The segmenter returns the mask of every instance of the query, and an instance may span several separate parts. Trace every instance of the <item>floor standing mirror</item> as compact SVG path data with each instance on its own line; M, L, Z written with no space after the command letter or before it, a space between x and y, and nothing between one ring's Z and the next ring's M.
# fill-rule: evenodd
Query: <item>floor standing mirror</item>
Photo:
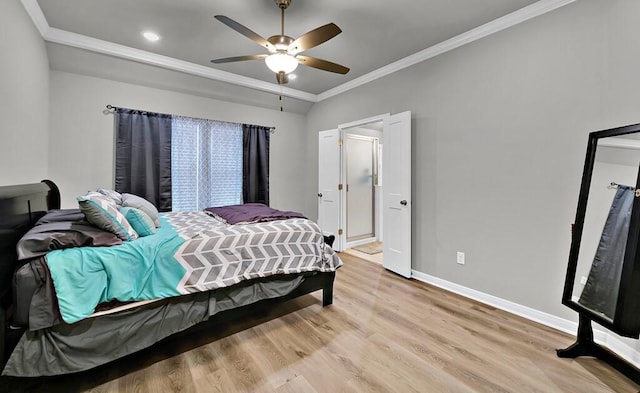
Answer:
M622 336L636 338L640 337L640 248L638 243L640 232L640 124L597 132L590 133L574 227L562 303L579 313L579 325L576 343L569 347L556 351L559 357L575 358L581 356L594 356L606 362L636 382L640 384L640 370L614 353L594 342L593 338L592 321Z

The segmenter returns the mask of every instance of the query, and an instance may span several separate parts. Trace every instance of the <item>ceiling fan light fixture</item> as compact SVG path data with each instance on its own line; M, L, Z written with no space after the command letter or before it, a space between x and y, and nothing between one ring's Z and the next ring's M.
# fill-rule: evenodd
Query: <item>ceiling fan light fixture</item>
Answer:
M293 56L289 54L285 53L277 53L269 55L265 58L266 66L272 71L276 73L282 72L286 74L292 72L297 68L298 64L298 60Z
M278 84L286 84L289 80L288 75L296 69L299 63L321 70L341 74L349 73L349 68L332 62L308 56L301 55L301 53L324 43L342 32L340 28L333 23L328 23L310 31L295 39L285 34L284 24L285 18L285 10L290 4L292 0L274 0L281 11L281 25L280 34L274 35L266 39L243 25L224 15L216 15L215 18L219 21L268 50L269 54L262 54L230 57L210 60L215 64L261 59L265 59L265 63L270 70L275 73Z

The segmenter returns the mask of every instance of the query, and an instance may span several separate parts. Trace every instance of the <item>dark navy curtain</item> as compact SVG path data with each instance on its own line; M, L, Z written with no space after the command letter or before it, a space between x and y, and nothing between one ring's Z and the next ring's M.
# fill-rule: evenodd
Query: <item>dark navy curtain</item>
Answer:
M137 195L151 202L161 211L170 211L172 206L171 175L171 138L172 116L170 115L120 108L116 108L115 118L116 134L116 153L115 190L122 193L129 193Z
M635 190L633 187L619 185L613 200L584 289L579 299L579 303L592 310L603 314L612 319L614 318L621 275L628 235Z
M243 124L243 203L261 203L269 205L269 147L270 127Z

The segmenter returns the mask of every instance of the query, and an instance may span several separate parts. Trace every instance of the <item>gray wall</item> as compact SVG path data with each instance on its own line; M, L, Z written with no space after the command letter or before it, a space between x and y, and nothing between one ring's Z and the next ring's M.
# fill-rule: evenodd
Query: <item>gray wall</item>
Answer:
M575 319L575 314L560 304L562 290L570 243L570 225L574 219L588 132L640 122L637 93L640 89L640 44L635 25L640 14L640 2L629 0L583 0L314 105L308 114L309 157L317 157L317 132L344 123L388 112L412 111L413 141L413 269L486 293L568 319ZM310 167L308 186L317 187L317 167ZM466 265L456 265L456 251L466 252ZM309 196L307 211L314 211L316 200Z
M277 127L276 133L272 135L270 155L270 197L272 206L292 210L304 210L305 183L299 180L306 177L305 150L299 147L305 145L307 136L305 132L305 117L301 115L233 103L160 89L52 70L51 75L51 125L49 151L50 178L60 185L63 207L76 207L75 197L98 187L112 187L114 180L114 115L104 111L107 104L123 107L233 122L257 124ZM315 195L315 190L309 190L311 194Z
M2 122L0 132L0 185L37 182L47 177L47 155L49 108L49 66L44 42L19 0L0 1L0 116Z

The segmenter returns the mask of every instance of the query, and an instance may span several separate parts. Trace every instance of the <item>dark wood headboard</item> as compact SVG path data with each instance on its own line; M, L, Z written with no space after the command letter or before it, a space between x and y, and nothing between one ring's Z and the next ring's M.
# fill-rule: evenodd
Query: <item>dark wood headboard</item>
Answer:
M0 297L4 298L11 285L11 279L17 264L16 243L48 210L60 208L60 195L58 187L51 181L44 180L40 183L6 186L0 186Z

